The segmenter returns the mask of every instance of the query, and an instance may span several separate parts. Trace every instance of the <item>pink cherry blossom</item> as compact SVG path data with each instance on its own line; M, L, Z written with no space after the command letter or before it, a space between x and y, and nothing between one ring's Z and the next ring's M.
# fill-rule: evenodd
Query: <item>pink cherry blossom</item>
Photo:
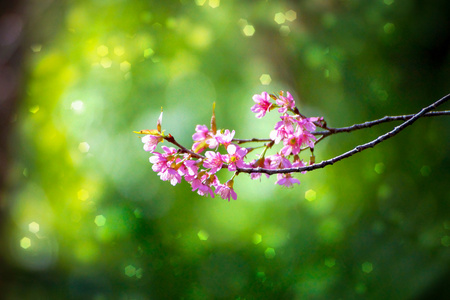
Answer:
M279 113L286 113L290 108L290 110L294 109L295 105L295 102L292 95L288 92L286 92L287 96L286 97L282 96L281 96L276 100L276 104L280 106L280 107L278 110Z
M284 157L277 153L277 154L272 155L265 158L269 161L266 164L268 169L275 169L282 168L283 159L285 159Z
M144 146L143 147L145 151L152 152L156 149L158 143L162 141L163 140L162 136L150 135L145 135L141 140L144 144Z
M176 164L177 157L176 156L177 152L175 148L163 146L162 149L164 153L153 152L154 156L150 157L149 161L153 164L152 168L156 173L157 171L162 181L170 181L172 185L176 185L176 184L181 182L181 176L177 169L173 168Z
M206 185L216 187L221 184L218 178L215 174L209 174L207 173L206 181L205 179L204 182Z
M196 129L196 133L192 136L194 143L192 147L192 150L197 153L199 153L203 152L206 148L207 143L206 141L211 138L211 133L205 125L197 125L195 131Z
M306 166L306 163L302 160L297 160L293 162L290 167L295 168L297 168Z
M265 116L265 115L271 108L273 104L270 101L270 97L268 93L264 91L261 95L257 94L256 93L253 97L254 102L256 103L251 109L252 112L257 113L256 116L257 118L261 118Z
M211 169L209 172L212 174L217 172L217 171L221 169L223 164L226 160L225 156L217 152L209 151L208 150L205 154L206 158L203 162L203 166L206 168Z
M217 148L220 144L218 140L213 136L207 139L206 140L206 144L208 145L209 149L213 149Z
M300 181L298 179L291 177L293 176L289 173L290 174L277 174L277 180L275 184L282 185L289 187L293 186L294 183L299 184L300 184Z
M268 168L270 169L274 169L289 168L293 167L292 163L286 157L278 153L268 157L266 158L269 159Z
M196 176L198 172L198 162L194 160L188 160L184 162L184 166L185 166L187 170L187 174L186 175Z
M227 128L223 133L219 133L219 131L215 136L215 138L218 142L226 147L230 144L234 137L235 133L234 129L230 134L230 132Z
M155 172L159 172L163 171L171 165L171 164L175 159L176 152L177 152L175 148L172 147L162 146L162 150L165 152L161 154L161 153L157 152L151 152L155 155L151 157L150 156L149 161L153 164L152 168Z
M292 162L291 164L290 160L283 156L281 156L281 167L284 168L289 168L293 167Z
M298 144L301 146L305 146L305 145L309 147L314 148L314 144L316 139L316 137L307 130L300 126L298 126L294 134L297 138L298 140Z
M274 184L283 185L287 187L291 187L294 183L299 184L301 182L297 179L292 177L292 173L287 173L289 174L277 174L277 180ZM305 165L303 161L298 160L293 163L292 163L286 158L282 156L281 156L279 168L284 168L301 167Z
M178 171L172 168L169 167L162 171L157 174L159 175L161 180L166 181L170 181L170 183L174 186L179 183L181 182L181 176Z
M283 144L284 142L284 146L280 151L280 153L285 156L287 156L291 154L295 155L299 153L301 148L301 143L299 142L299 138L298 136L294 134L290 134L289 136L284 139Z
M195 131L196 129L196 132L192 137L194 141L203 141L207 136L209 132L209 129L204 125L197 125Z
M299 153L301 149L301 147L305 145L311 148L314 148L314 143L316 139L314 135L309 132L304 130L300 127L297 127L294 133L287 136L283 141L284 146L281 150L280 153L286 156L291 154L295 155Z
M279 130L272 130L270 133L270 139L274 141L277 145L281 140L283 140L287 134L284 130L285 129L281 129Z
M300 137L299 142L303 145L305 145L311 148L314 148L315 144L316 138L314 135L309 132L305 131L303 131L301 136Z
M178 169L179 174L184 177L186 181L190 182L195 179L198 173L198 162L194 160L187 160L182 162Z
M213 198L214 198L214 194L211 188L207 185L203 183L202 182L200 179L196 178L191 183L192 191L198 190L197 191L197 193L202 196L208 195L208 194Z
M312 118L301 118L299 115L296 121L298 125L302 127L305 131L311 132L315 130L316 128L314 122L318 120L319 118L316 117Z
M163 156L167 157L175 155L177 153L177 149L173 147L162 146L161 149L164 151Z
M306 163L302 160L297 160L293 162L291 166L291 167L296 168L302 167L306 166ZM307 173L305 172L307 171L304 171L300 173L304 174Z
M276 145L277 144L286 137L294 132L294 125L296 121L292 116L286 114L282 116L279 117L283 120L278 122L277 122L274 129L270 134L270 138L275 141Z
M234 200L238 199L237 198L237 195L233 189L232 186L232 182L231 184L229 180L227 183L219 185L216 188L215 193L221 196L223 198L221 199L226 199L229 201L230 201L230 197Z
M159 172L166 169L167 167L167 159L157 152L153 152L154 154L155 155L149 158L150 163L153 163L152 168L154 172Z
M226 161L228 164L228 170L231 171L235 171L239 166L239 168L244 167L244 163L243 159L247 153L247 149L243 148L240 148L239 146L232 144L230 144L227 148L228 155L226 155Z

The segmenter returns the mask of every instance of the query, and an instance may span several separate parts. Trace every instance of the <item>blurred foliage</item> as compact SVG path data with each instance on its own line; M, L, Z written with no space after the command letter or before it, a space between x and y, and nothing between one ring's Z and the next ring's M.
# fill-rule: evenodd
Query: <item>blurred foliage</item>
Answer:
M448 93L450 68L449 1L356 1L352 0L282 1L182 0L160 1L82 0L78 1L54 1L40 11L38 0L31 3L26 68L27 79L11 142L14 155L5 198L6 221L1 238L1 254L8 262L1 276L6 288L1 292L5 299L116 299L416 299L443 295L443 283L450 273L449 167L450 129L447 117L422 119L395 138L328 168L297 176L303 184L290 190L275 186L273 178L253 183L244 173L236 178L237 202L199 197L185 182L175 187L161 181L151 168L141 142L131 131L155 127L161 105L164 109L163 128L188 147L196 124L209 124L212 102L216 102L217 126L236 130L236 138L267 137L278 117L274 115L258 121L250 111L253 93L291 91L304 115L324 116L330 126L345 126L389 115L413 113ZM338 155L395 127L392 123L360 132L331 137L317 146L316 161Z

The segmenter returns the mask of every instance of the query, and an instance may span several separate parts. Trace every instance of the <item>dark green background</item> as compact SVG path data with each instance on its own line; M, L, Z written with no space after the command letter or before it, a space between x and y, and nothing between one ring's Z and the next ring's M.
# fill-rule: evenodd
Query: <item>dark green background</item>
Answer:
M133 130L155 128L161 105L164 109L163 128L189 148L196 124L209 124L212 102L216 102L217 127L236 130L236 138L267 137L278 119L276 111L260 121L250 110L254 93L288 90L293 94L303 115L324 117L331 127L346 126L390 115L414 113L448 93L450 85L450 6L448 1L353 0L289 1L220 1L218 8L210 1L126 1L86 0L82 1L26 2L27 33L24 40L22 99L13 120L9 143L12 156L2 202L1 293L5 299L425 299L447 299L450 256L449 158L450 130L448 117L423 118L394 138L330 167L295 176L302 182L291 190L274 185L274 178L252 181L243 173L235 179L236 201L199 197L185 182L175 187L159 180ZM357 132L333 136L318 144L316 161L333 157L391 130L396 122ZM296 11L296 19L277 24L275 14ZM269 74L272 82L264 86L260 80L261 74ZM252 37L244 34L246 24L256 29ZM225 181L232 174L222 174Z

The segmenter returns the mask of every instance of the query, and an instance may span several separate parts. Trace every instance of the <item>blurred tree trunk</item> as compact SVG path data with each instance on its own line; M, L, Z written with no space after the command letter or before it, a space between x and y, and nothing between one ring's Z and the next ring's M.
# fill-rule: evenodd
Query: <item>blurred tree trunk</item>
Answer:
M4 232L6 209L6 202L4 198L7 176L10 165L11 158L9 146L9 138L12 127L12 124L20 96L22 81L22 69L24 42L24 26L25 22L24 3L20 0L15 1L4 1L0 2L0 234ZM0 291L5 291L3 284L7 284L8 280L4 279L11 276L5 269L8 265L3 261L4 257L0 256L0 279Z
M20 97L22 75L23 47L24 36L23 32L25 21L24 7L22 1L4 1L0 3L0 167L0 206L4 206L3 194L10 157L8 151L8 138L18 101ZM3 219L4 218L0 218L0 223Z

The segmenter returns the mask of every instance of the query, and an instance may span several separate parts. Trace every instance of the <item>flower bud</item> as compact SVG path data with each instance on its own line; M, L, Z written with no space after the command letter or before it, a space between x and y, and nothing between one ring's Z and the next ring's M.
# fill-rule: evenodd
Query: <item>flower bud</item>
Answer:
M158 132L161 132L161 126L163 114L163 110L161 106L161 113L157 121L157 128Z
M211 120L211 130L214 135L216 134L217 130L216 124L215 111L215 101L213 104L213 110Z

